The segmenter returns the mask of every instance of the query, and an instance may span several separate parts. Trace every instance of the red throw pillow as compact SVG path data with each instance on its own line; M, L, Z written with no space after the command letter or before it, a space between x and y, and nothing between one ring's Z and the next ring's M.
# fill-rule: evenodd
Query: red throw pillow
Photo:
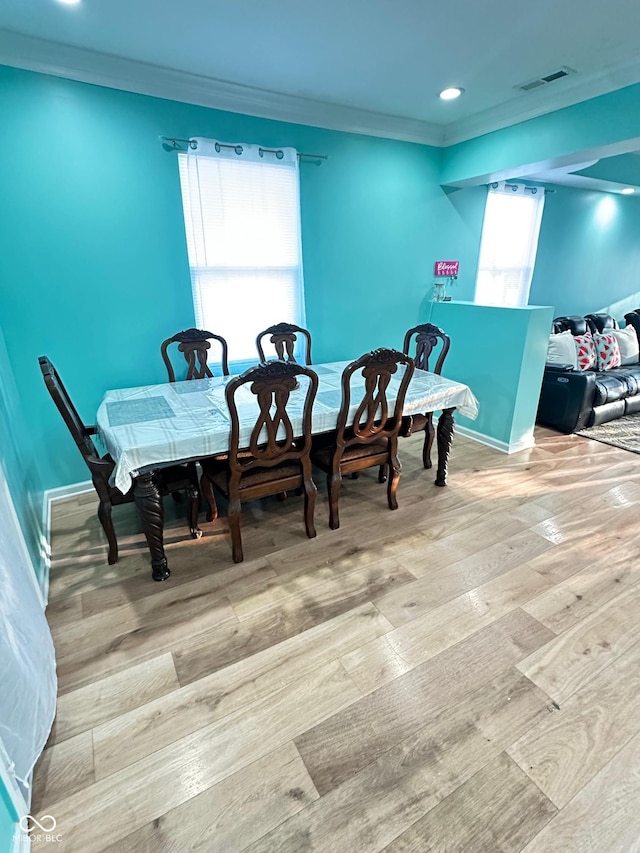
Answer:
M592 369L596 369L597 365L597 353L595 344L591 333L582 335L574 336L574 341L576 346L578 366L581 371Z
M598 369L604 371L621 366L621 354L618 342L614 335L605 333L599 334L596 333L593 337L594 343L597 351Z

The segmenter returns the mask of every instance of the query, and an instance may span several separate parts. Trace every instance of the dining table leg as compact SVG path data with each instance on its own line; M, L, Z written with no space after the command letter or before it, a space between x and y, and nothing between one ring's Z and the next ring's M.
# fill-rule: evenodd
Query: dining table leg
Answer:
M160 581L168 579L170 575L163 543L163 534L164 520L163 503L154 473L147 473L136 477L134 483L134 498L140 517L143 529L149 548L151 556L152 576L153 580Z
M438 465L435 486L446 486L446 481L448 469L448 461L454 433L454 421L453 414L455 407L453 408L443 409L438 421L437 430Z

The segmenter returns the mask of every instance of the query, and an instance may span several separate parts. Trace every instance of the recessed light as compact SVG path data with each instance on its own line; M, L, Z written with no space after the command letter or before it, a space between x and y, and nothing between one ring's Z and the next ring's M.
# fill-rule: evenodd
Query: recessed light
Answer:
M58 0L61 4L68 5L76 5L80 3L80 0Z
M621 194L628 195L634 194L635 190L634 188L629 187L621 190Z
M440 92L440 98L443 100L452 100L457 98L464 93L464 89L459 87L449 87Z

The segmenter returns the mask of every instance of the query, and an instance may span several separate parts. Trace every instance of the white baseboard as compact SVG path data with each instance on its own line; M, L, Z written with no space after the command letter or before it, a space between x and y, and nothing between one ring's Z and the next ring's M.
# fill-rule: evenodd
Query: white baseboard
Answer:
M535 441L533 433L514 443L505 442L463 426L455 424L455 433L497 450L504 453L510 454L518 452L535 446Z
M51 563L51 506L53 502L62 500L89 492L95 489L91 480L47 490L43 493L42 518L43 558L43 587L42 591L45 603L48 600L48 594Z
M92 491L94 487L91 480L81 482L47 490L44 493L44 503L49 506L52 502L86 493Z

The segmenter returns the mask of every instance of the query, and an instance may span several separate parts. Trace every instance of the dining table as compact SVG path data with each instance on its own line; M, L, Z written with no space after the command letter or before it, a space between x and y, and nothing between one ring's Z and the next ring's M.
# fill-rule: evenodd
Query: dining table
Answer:
M230 419L225 396L226 385L234 376L222 376L203 379L141 386L106 391L97 413L97 429L99 437L114 460L113 484L124 494L132 489L151 556L152 576L167 578L170 573L164 547L164 520L162 498L154 475L161 467L200 460L226 453L229 448ZM412 415L441 411L436 432L438 457L435 485L446 486L449 456L454 430L454 410L474 420L478 413L478 402L467 385L424 370L415 369L406 393L403 409L403 432L410 435ZM312 432L315 436L335 430L342 399L342 374L349 361L338 361L309 366L318 376L318 388L312 414ZM247 446L258 415L257 402L247 387L237 401L240 420L240 446ZM293 394L287 407L296 436L302 434L302 394L296 401ZM364 379L355 373L352 379L350 416L354 417L364 390ZM391 406L394 402L404 367L400 367L389 383L386 394Z

